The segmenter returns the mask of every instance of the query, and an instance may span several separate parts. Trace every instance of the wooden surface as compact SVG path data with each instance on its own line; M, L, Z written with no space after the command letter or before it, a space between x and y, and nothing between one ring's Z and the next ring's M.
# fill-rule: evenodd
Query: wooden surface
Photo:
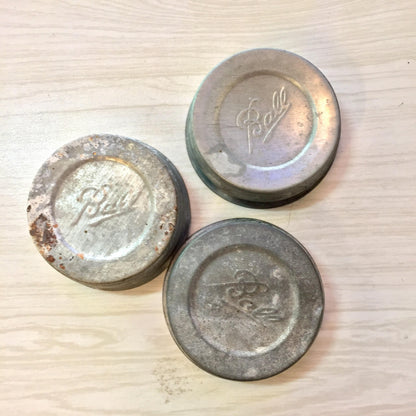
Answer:
M416 314L415 307L416 271L416 9L414 0L392 1L139 1L0 1L0 247L0 415L239 415L378 415L410 416L416 414ZM241 216L265 219L288 230L308 248L322 273L326 297L326 311L321 332L306 357L279 376L259 382L232 382L209 375L190 363L172 341L163 318L161 296L163 274L147 285L125 292L108 293L83 287L60 275L41 258L31 241L26 224L26 199L34 174L50 154L64 143L88 134L108 132L140 139L159 149L175 163L186 181L192 204L192 232L216 220ZM184 127L189 102L206 74L219 62L238 51L256 47L274 47L290 50L310 60L324 72L337 92L342 112L342 137L336 161L323 182L306 197L286 207L268 210L245 209L226 202L207 189L193 171L185 150Z

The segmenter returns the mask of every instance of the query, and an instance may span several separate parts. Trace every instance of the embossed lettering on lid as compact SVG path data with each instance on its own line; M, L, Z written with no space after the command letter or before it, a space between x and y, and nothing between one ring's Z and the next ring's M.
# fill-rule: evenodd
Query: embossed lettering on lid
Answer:
M240 53L223 62L208 75L195 96L189 111L186 130L187 149L192 163L202 180L219 195L235 203L255 207L266 207L282 205L302 196L316 185L327 172L335 156L340 132L340 117L336 97L329 83L319 70L310 63L297 55L285 51L270 49L258 49Z
M56 151L42 167L34 180L28 203L28 218L32 237L40 252L52 266L69 277L90 286L106 289L122 289L140 285L160 273L176 245L185 237L189 223L189 203L185 187L179 174L172 164L156 150L140 142L118 136L106 135L94 135L77 140Z
M299 360L311 345L320 327L324 304L323 291L318 270L306 250L291 236L283 230L263 221L248 219L231 219L207 226L192 236L175 257L166 275L164 289L164 304L165 316L172 335L182 351L194 362L203 369L221 377L240 380L253 380L272 376L284 370Z

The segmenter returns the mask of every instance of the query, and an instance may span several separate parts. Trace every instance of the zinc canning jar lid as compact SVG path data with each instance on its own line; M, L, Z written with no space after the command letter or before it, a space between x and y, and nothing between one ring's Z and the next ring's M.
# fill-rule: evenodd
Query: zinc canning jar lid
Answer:
M328 171L335 157L340 135L340 113L335 93L324 75L312 64L300 56L286 51L274 49L254 49L234 55L220 64L210 72L197 91L189 110L186 128L186 138L188 153L195 170L206 185L223 198L240 205L258 208L279 206L300 198L316 186Z
M158 275L165 267L176 246L186 238L190 220L190 211L188 195L183 180L174 165L157 150L141 142L124 137L104 134L87 136L69 143L56 151L42 166L34 179L29 196L27 211L30 233L37 248L50 265L66 276L85 285L101 289L114 290L127 289L143 284Z
M237 218L214 223L195 233L182 247L175 256L166 274L163 292L163 300L165 316L170 331L176 343L188 358L201 368L220 377L237 380L254 380L269 377L281 372L299 360L309 348L316 336L321 323L324 307L324 296L319 271L305 248L293 237L283 230L269 223L254 219Z

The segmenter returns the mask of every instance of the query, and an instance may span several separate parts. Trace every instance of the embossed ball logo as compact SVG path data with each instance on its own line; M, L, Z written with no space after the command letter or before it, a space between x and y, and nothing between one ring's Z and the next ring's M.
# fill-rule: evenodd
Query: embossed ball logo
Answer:
M273 295L269 285L255 277L250 271L244 270L238 270L235 274L234 281L211 285L222 291L222 299L224 303L240 312L256 323L264 326L268 323L277 322L285 318L285 314L283 310L279 308L279 297L277 293Z
M283 265L276 264L276 259L267 252L240 247L219 255L198 273L199 278L195 282L192 291L193 295L190 305L190 312L196 328L198 328L205 341L222 351L233 350L235 354L251 355L267 350L283 340L289 332L294 322L293 313L297 306L297 294L296 289L292 283L289 270Z
M242 129L245 129L247 133L247 139L248 153L252 154L252 143L254 139L259 139L263 144L268 141L273 131L290 108L291 104L287 102L287 96L285 87L281 87L280 92L275 90L272 97L272 106L270 110L264 114L261 113L259 109L256 108L256 104L261 100L258 98L249 98L249 105L238 113L236 117L236 126Z
M73 226L77 224L82 220L85 225L96 226L109 219L129 212L139 197L143 189L136 190L126 187L115 186L110 184L104 184L99 187L87 187L83 189L76 199L80 207L77 214L71 224Z
M85 258L104 259L116 258L129 252L137 246L140 237L145 231L151 214L152 200L147 186L139 174L128 166L113 160L89 160L81 165L64 179L57 190L54 200L54 216L58 224L61 237L74 252L81 253Z

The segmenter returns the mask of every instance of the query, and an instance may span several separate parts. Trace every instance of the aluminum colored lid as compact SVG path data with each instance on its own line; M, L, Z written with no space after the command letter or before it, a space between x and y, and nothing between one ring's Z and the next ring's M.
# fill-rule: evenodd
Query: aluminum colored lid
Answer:
M164 309L167 322L173 338L186 356L203 369L220 377L238 380L252 380L265 378L277 374L292 365L307 351L318 332L323 314L324 298L319 273L312 259L303 246L289 234L281 229L263 221L241 218L226 220L207 226L192 236L176 255L167 272L164 287Z
M190 210L187 192L181 176L173 165L159 152L146 144L124 137L109 135L92 135L73 141L55 152L44 164L35 177L29 196L27 211L30 233L40 253L54 268L68 277L88 286L111 290L125 289L141 285L159 274L164 268L175 247L185 239L190 221Z
M224 198L240 205L262 208L282 205L298 198L311 190L324 176L334 160L340 134L340 114L336 97L327 79L314 65L297 55L286 51L271 49L254 49L235 55L217 66L206 78L196 94L189 110L186 129L187 148L192 164L201 178L211 189Z

